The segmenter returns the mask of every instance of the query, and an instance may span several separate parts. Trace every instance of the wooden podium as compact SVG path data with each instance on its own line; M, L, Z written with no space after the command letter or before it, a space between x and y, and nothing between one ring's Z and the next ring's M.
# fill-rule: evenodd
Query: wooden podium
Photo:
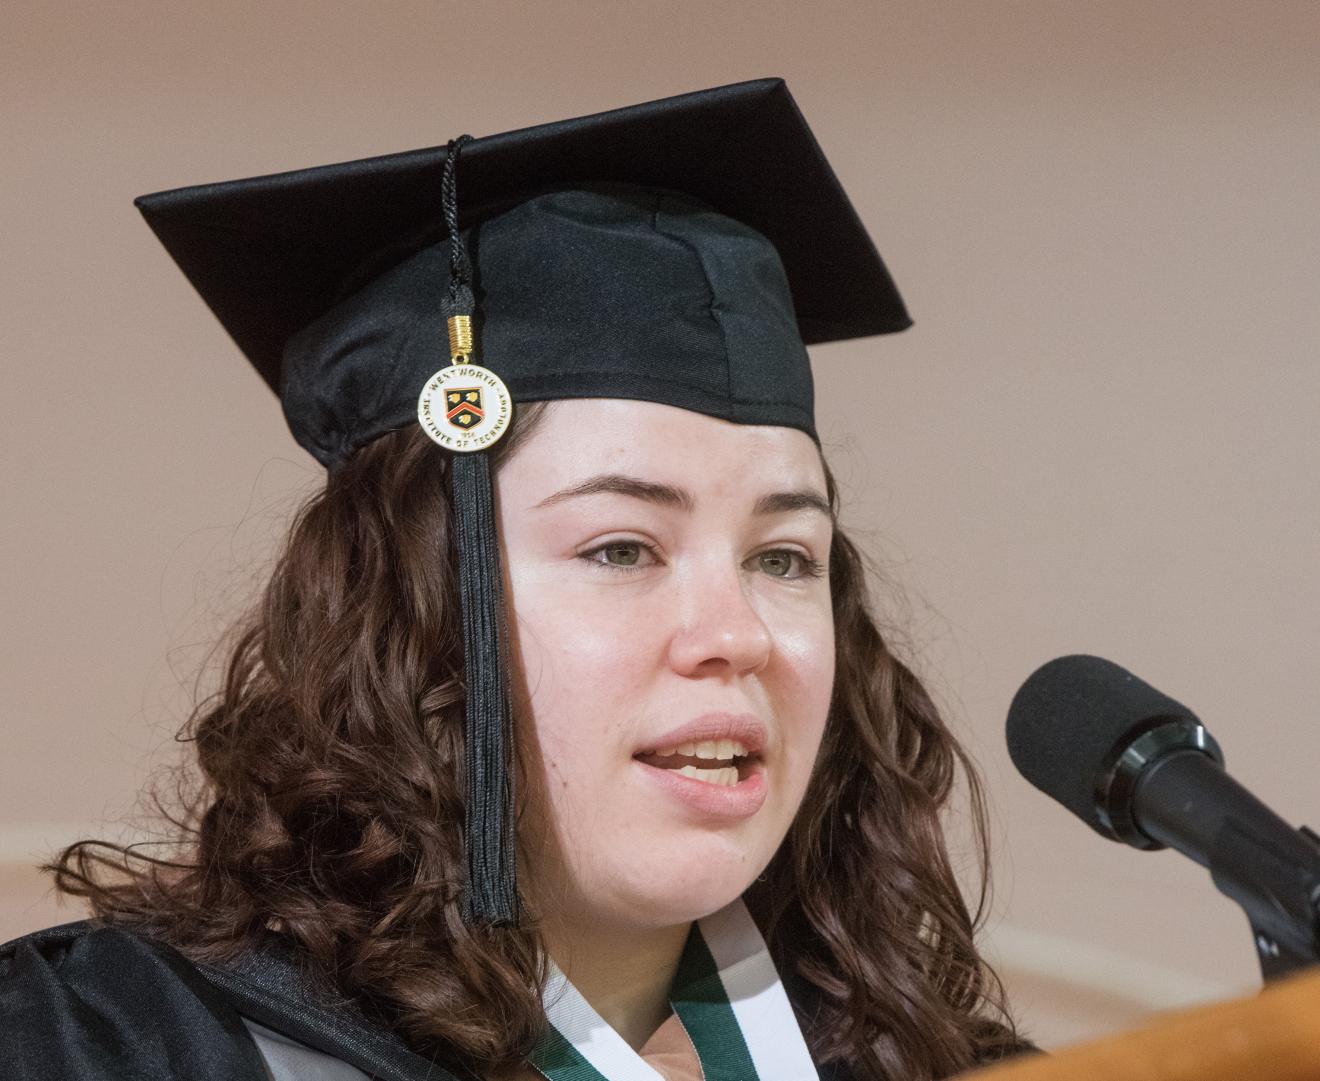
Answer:
M1257 996L1155 1017L1149 1026L1047 1055L1020 1059L960 1076L961 1081L1320 1081L1320 971L1319 967L1270 985Z

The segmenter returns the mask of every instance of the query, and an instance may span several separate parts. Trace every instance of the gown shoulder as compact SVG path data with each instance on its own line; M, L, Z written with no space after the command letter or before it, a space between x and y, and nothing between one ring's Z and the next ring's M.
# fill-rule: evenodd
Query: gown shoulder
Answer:
M0 1074L12 1081L119 1081L205 1079L219 1081L268 1081L264 1062L234 1006L187 959L167 945L114 926L84 920L40 931L0 946Z
M325 1072L326 1055L378 1081L458 1081L453 1072L410 1049L398 1034L366 1017L353 1003L334 999L308 981L292 953L276 938L226 964L195 963L169 945L122 927L93 920L49 928L0 946L0 1076L7 1081L263 1081L298 1076L352 1076L352 1071Z

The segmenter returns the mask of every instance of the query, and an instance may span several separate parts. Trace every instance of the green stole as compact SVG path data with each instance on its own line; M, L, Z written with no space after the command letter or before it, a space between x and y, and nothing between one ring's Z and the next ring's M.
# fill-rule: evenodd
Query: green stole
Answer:
M694 924L682 954L670 994L670 1004L695 1048L706 1081L814 1081L817 1075L797 1021L762 938L741 900ZM550 1028L528 1060L549 1081L662 1081L662 1077L607 1024L554 965L544 996Z

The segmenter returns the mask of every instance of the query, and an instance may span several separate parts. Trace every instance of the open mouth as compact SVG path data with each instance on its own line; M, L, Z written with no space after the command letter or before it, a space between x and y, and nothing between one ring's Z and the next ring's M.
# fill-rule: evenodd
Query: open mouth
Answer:
M750 776L759 757L750 752L742 742L732 739L718 739L686 742L637 754L636 759L652 767L674 772L690 779L716 786L731 787Z

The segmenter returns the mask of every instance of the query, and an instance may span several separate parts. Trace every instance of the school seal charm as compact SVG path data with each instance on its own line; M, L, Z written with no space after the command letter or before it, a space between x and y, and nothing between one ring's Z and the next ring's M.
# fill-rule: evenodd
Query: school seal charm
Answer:
M447 449L458 452L473 452L489 448L504 434L512 417L512 399L504 382L490 370L476 363L455 363L440 369L426 383L418 399L418 420L430 438Z

